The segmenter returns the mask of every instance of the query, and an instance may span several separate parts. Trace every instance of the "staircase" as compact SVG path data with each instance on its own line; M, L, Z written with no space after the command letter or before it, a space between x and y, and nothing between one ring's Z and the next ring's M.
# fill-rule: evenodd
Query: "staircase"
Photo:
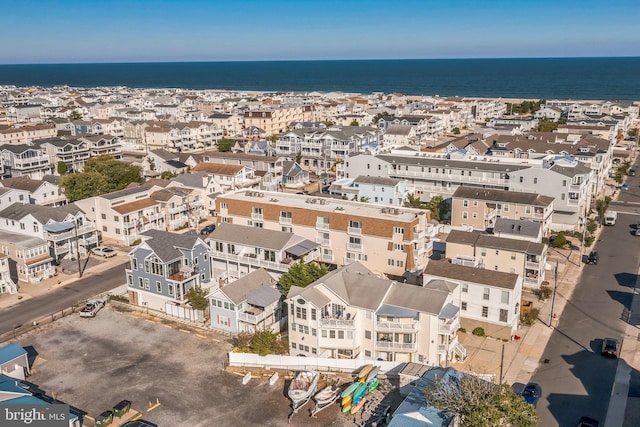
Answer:
M457 341L454 345L453 350L455 354L459 359L460 361L464 361L466 359L467 353L465 348L458 342Z

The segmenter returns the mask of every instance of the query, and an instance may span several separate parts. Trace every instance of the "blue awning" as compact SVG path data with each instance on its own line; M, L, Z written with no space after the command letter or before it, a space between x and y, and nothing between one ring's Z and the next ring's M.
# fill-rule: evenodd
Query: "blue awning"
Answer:
M51 233L57 233L66 232L74 229L74 222L56 222L54 223L49 223L44 225L44 230Z
M376 315L387 316L391 317L404 318L413 318L417 317L418 313L417 311L401 307L391 305L384 304L380 308L376 313Z
M438 316L439 319L451 319L456 316L457 312L458 314L459 309L458 307L450 303L449 303L443 307L439 315Z

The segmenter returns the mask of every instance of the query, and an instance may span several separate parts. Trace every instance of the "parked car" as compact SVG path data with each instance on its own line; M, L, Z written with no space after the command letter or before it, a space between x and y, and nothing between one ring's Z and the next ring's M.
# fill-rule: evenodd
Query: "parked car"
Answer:
M141 419L133 421L129 421L122 425L122 427L158 427L158 425L154 423Z
M626 191L629 190L629 186L627 184L623 184L621 187L621 191L622 190Z
M617 339L611 338L604 338L602 348L602 355L617 358L619 350L619 343Z
M591 251L588 256L586 262L587 264L596 265L598 264L599 259L599 255L597 251Z
M106 246L102 245L96 247L91 250L94 255L101 256L106 258L113 257L117 255L116 251Z
M634 235L636 236L640 236L640 224L638 224L635 229L634 231Z
M540 399L542 391L541 386L535 383L528 383L524 388L521 394L525 401L535 407Z
M585 416L581 417L577 427L599 427L599 421L589 417Z
M612 160L612 164L617 164L621 163L621 159L619 158L615 158Z
M628 172L628 176L635 176L636 174L636 173L635 169L629 169Z
M95 317L96 315L104 305L104 302L101 300L89 300L81 310L79 315L82 317Z
M216 225L214 224L209 224L201 229L200 234L203 235L207 235L216 230Z

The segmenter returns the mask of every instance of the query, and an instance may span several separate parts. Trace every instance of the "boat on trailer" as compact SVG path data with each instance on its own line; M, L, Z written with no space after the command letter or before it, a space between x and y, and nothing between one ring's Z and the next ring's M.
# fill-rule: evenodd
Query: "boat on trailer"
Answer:
M292 381L287 392L289 398L292 402L292 413L289 418L289 422L294 414L298 412L298 410L309 402L316 391L320 375L319 372L311 371L300 371Z
M313 398L316 404L311 412L311 416L315 416L319 412L332 404L337 400L340 395L341 389L340 384L333 384L327 386L317 393Z

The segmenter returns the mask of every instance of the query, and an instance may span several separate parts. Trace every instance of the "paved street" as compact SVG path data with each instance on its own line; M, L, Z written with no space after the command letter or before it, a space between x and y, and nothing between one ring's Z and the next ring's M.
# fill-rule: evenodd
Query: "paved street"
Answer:
M605 227L595 248L600 254L600 263L596 266L585 266L582 276L563 312L557 327L553 332L543 354L540 365L531 380L542 385L543 397L538 405L541 426L571 426L576 424L581 415L588 415L604 422L618 363L616 359L607 359L600 355L602 338L607 337L636 339L636 336L625 337L626 322L640 263L640 237L631 234L640 217L632 214L620 214L616 226ZM632 202L640 199L639 177L630 177L627 181L631 189L620 194L620 201ZM639 395L638 373L633 371L629 395ZM614 203L610 208L621 211L619 203Z
M1 309L0 314L0 334L7 332L20 325L30 323L34 320L52 313L60 311L93 296L107 291L121 285L125 280L124 269L125 261L107 270L92 273L72 283L57 288L47 293L22 301L12 307Z

